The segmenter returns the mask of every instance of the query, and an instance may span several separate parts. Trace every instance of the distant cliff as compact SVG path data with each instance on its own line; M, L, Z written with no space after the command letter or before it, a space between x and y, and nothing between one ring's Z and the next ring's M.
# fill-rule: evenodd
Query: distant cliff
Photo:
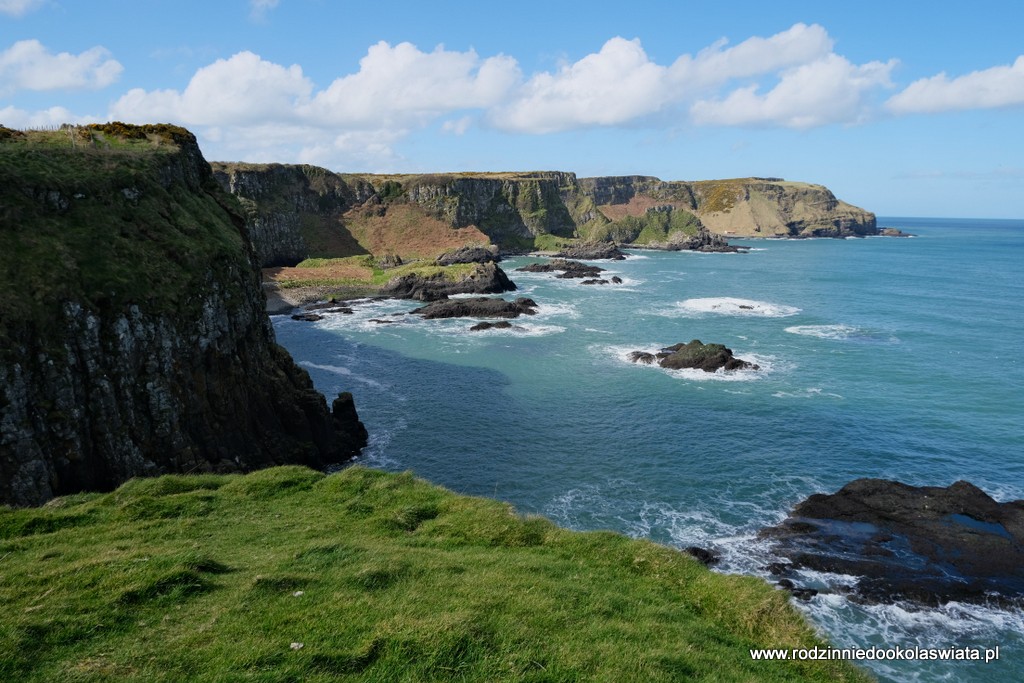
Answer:
M348 393L334 401L333 415L307 375L275 341L238 202L218 187L191 134L176 127L107 125L28 133L0 129L0 258L5 276L0 281L0 502L22 505L81 490L110 489L129 477L174 472L245 471L286 462L317 466L348 459L365 444L366 435Z
M263 266L292 265L308 257L334 257L368 253L376 255L394 254L404 258L432 258L444 250L463 245L493 243L507 253L547 248L568 240L604 240L660 248L699 248L723 243L720 237L842 237L877 233L874 214L840 201L824 186L773 179L757 178L690 182L661 180L644 176L584 178L561 172L435 174L431 175L339 175L317 167L213 163L215 176L224 188L238 196L247 210L248 223Z

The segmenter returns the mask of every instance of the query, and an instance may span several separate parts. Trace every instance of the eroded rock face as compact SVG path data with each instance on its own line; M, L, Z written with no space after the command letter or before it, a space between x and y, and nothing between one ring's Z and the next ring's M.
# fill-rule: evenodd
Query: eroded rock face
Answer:
M704 344L698 340L694 340L689 343L679 343L662 349L656 354L639 351L631 352L628 357L631 362L652 365L656 360L660 367L668 369L698 369L708 372L714 372L720 369L731 371L746 369L760 369L757 365L734 357L732 350L720 344Z
M410 312L412 314L422 315L424 319L452 318L456 317L515 318L523 314L530 315L536 314L537 304L530 298L518 298L511 302L499 298L479 297L477 298L453 299L434 302Z
M969 482L959 481L948 487L916 487L888 480L857 479L833 494L815 494L799 504L782 524L762 530L761 537L775 540L776 552L792 564L775 566L775 573L784 574L789 569L810 569L858 576L853 595L866 602L890 602L905 600L936 606L953 600L991 604L1020 604L1024 594L1024 501L999 503Z
M62 252L67 276L36 282L34 298L10 299L0 321L0 502L18 505L40 504L51 497L86 490L109 490L131 477L186 472L242 472L272 465L301 464L317 467L350 459L366 442L366 432L355 413L351 395L341 395L331 410L308 376L277 343L265 311L258 272L236 204L216 186L191 135L174 150L139 154L132 166L119 167L117 155L40 151L34 156L38 177L21 165L0 163L0 203L17 216L16 224L0 223L5 244L24 250L21 260L5 263L16 281L31 281L34 260ZM45 184L70 201L57 215L21 190ZM85 254L93 243L104 250ZM78 183L87 182L88 192L79 191Z

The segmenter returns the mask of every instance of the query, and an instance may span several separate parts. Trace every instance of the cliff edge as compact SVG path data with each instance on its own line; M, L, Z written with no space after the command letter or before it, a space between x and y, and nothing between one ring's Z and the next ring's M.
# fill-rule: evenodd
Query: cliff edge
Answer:
M290 463L319 467L347 460L367 442L350 394L339 394L330 411L308 376L277 343L265 313L259 273L237 200L220 189L190 132L177 127L107 124L24 133L0 127L0 261L5 276L0 281L0 502L25 506L81 490L109 490L130 477L178 472L237 472Z
M449 248L495 244L504 254L556 249L575 241L612 241L628 246L665 249L724 250L730 237L841 237L879 234L874 214L839 200L825 186L773 178L749 178L702 181L665 181L649 176L620 176L581 178L566 172L459 173L415 175L340 175L319 167L213 162L215 176L224 189L240 197L262 266L292 266L308 258L332 258L368 254L430 260Z

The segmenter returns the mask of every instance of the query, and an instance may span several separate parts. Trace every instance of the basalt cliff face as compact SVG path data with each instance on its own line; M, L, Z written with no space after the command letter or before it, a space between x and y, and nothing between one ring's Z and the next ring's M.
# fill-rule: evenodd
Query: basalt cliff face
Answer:
M561 172L436 174L432 175L339 175L317 167L214 163L215 177L246 206L249 226L262 266L293 265L306 257L336 257L367 253L397 255L403 258L431 258L448 249L466 245L495 244L506 254L555 247L567 240L608 241L649 248L719 249L725 245L725 237L839 237L878 234L874 214L839 200L824 186L766 178L686 182L639 176L584 178Z
M176 472L237 472L288 462L319 467L351 458L367 442L350 394L338 395L331 412L307 375L277 343L265 312L260 277L237 201L219 189L190 132L167 126L106 125L27 134L0 129L0 258L5 270L0 286L0 502L17 505L38 504L53 496L85 490L109 489L131 477Z

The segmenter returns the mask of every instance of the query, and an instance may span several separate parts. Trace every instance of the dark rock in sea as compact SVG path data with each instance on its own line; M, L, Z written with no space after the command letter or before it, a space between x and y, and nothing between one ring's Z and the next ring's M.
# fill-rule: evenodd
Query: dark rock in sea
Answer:
M749 247L741 247L730 245L727 239L721 235L711 232L702 226L695 234L688 234L684 232L674 232L666 242L652 242L637 246L642 248L666 251L698 251L708 253L742 253L748 251Z
M476 324L469 328L472 331L485 331L491 329L509 329L513 327L513 325L506 321L499 321L497 322L481 322Z
M311 313L302 313L300 314L295 314L290 317L294 320L309 322L313 322L321 320L325 317L319 314Z
M398 321L390 320L386 320L373 318L368 320L368 322L379 324L396 324Z
M410 311L411 314L422 315L424 319L432 319L462 317L481 317L514 318L522 314L531 315L536 313L537 304L530 298L518 298L511 302L498 298L477 297L479 298L453 299L432 302L426 306Z
M614 284L622 284L622 279L618 276L613 276L610 281Z
M606 242L591 242L577 244L564 248L554 256L558 257L570 259L595 260L603 259L616 260L624 260L626 257L614 243Z
M307 305L303 308L307 311L316 311L321 314L345 314L349 315L355 313L351 307L341 305L335 302L324 302Z
M549 262L529 264L515 270L523 272L557 272L561 273L557 277L565 279L580 278L592 278L605 270L602 268L573 261L562 259L555 259Z
M468 275L458 280L451 280L443 271L427 277L413 273L394 278L381 289L381 294L386 297L427 301L436 301L455 294L496 294L516 290L516 286L499 266L492 262L477 265Z
M712 566L716 564L721 560L721 556L718 552L696 546L691 546L683 549L683 552L693 557L706 566Z
M803 601L807 601L818 594L818 590L810 588L802 587L797 586L791 579L783 578L776 583L776 586L787 591L796 598Z
M999 503L968 482L959 481L948 487L915 487L888 480L857 479L831 495L815 494L799 504L782 524L761 530L760 537L775 540L775 553L790 560L794 569L807 569L859 576L852 595L857 599L869 603L888 603L904 600L933 606L952 601L1018 606L1024 603L1024 501Z
M694 340L687 344L679 343L662 349L654 355L636 350L629 355L629 361L651 364L656 357L659 366L668 369L698 369L713 373L719 369L730 371L745 369L760 369L757 365L734 357L732 350L720 344L704 344L698 340Z
M881 228L878 233L880 236L893 237L915 237L916 235L906 233L901 230L897 228Z
M436 259L435 264L441 266L447 266L456 264L475 263L488 263L501 261L500 256L490 249L483 247L474 247L466 246L444 253Z
M589 280L584 280L579 284L584 285L605 285L609 284L609 281L604 279L587 279Z

